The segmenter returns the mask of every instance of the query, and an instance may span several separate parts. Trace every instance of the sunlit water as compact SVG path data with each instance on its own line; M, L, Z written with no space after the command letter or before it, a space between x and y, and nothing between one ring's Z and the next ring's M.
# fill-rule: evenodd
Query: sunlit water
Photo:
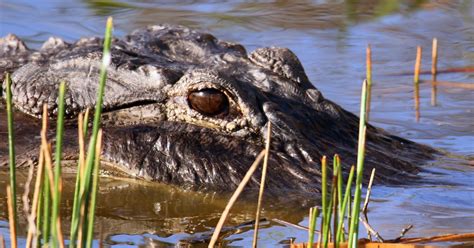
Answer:
M474 231L474 161L474 91L441 86L438 90L438 106L430 106L430 85L421 85L421 121L416 123L413 108L412 75L390 77L391 73L412 72L417 44L424 47L422 70L430 70L431 39L436 36L439 41L439 68L472 66L474 62L474 5L472 1L300 1L296 3L284 1L269 2L237 1L233 2L195 1L182 1L178 4L165 1L160 4L142 0L138 2L88 1L0 1L0 37L12 32L24 39L30 47L37 48L50 36L59 36L71 41L83 36L102 35L106 16L114 15L116 36L121 36L136 28L159 23L181 24L211 32L219 38L243 43L249 52L258 47L274 45L291 48L301 60L310 79L326 96L352 112L358 113L360 84L365 74L365 48L368 43L372 44L374 80L372 103L371 123L384 128L395 134L448 151L451 155L426 166L427 171L421 174L433 184L392 187L375 185L370 206L369 217L371 224L385 238L395 238L408 223L415 226L408 236L419 236ZM163 246L187 243L205 246L202 241L209 237L229 196L191 192L160 185L145 185L132 181L120 181L104 178L101 183L97 219L97 238L109 245L134 246L158 245ZM305 241L308 235L302 230L270 221L265 222L260 233L259 244L266 247L288 244L290 238L296 238L297 242ZM262 215L269 219L275 218L302 225L307 225L306 210L281 205L277 200L268 200ZM241 202L233 209L228 225L235 226L254 219L255 202ZM226 244L234 246L250 246L254 232L246 225L227 233ZM9 242L4 189L8 179L5 170L0 176L0 232ZM474 73L439 74L440 81L474 82ZM67 177L64 198L71 199L73 179ZM67 219L71 204L69 200L64 203L63 213ZM24 181L24 172L20 172L20 181ZM429 79L430 75L422 75L422 79Z

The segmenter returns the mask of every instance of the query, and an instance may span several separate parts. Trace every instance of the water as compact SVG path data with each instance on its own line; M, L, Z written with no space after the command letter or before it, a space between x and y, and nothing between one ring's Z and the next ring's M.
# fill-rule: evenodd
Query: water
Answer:
M438 106L430 106L430 86L421 86L421 120L416 124L412 98L412 76L389 76L395 73L412 72L417 44L423 46L423 70L430 70L431 39L437 36L439 43L439 68L472 66L474 62L474 5L472 1L301 1L297 3L288 1L234 1L230 2L210 1L162 1L158 3L144 0L135 2L95 1L34 1L30 0L4 1L0 3L0 37L12 32L24 39L30 47L37 48L50 36L59 36L71 41L84 36L103 35L106 16L114 15L115 35L121 36L136 28L158 23L174 23L209 31L221 39L242 43L250 51L258 47L274 45L291 48L301 60L310 79L326 96L352 112L358 113L360 84L365 74L365 48L368 43L372 44L374 81L371 122L395 134L448 151L451 155L425 167L430 171L421 175L438 183L405 187L391 187L375 184L369 214L370 223L385 238L395 238L408 223L416 225L407 236L419 236L474 231L474 225L474 110L474 91L441 86L438 90ZM212 231L229 196L189 192L167 186L144 184L133 181L122 181L106 178L101 181L97 220L97 226L105 243L112 246L165 246L189 243L199 246L206 246L199 241ZM290 226L266 221L260 233L260 244L265 247L285 245L293 237L298 243L307 240L306 232ZM266 202L263 215L269 219L276 218L297 224L307 225L306 211L279 205L278 201ZM232 212L227 225L239 225L254 218L255 202L239 202ZM234 246L250 246L254 232L246 225L225 237L226 244ZM441 81L474 82L474 73L454 73L438 75ZM5 210L0 215L0 235L8 236ZM7 180L6 171L2 170L0 176L2 192ZM66 201L62 212L67 217L72 202ZM65 186L65 197L70 199L72 183ZM0 208L6 210L6 200L3 193L0 197ZM430 75L422 75L422 79L429 79Z

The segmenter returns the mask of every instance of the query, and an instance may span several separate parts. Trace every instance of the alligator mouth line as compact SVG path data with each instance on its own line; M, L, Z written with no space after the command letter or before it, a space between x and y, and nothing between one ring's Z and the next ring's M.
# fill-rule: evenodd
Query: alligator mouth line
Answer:
M145 100L139 100L130 102L104 109L103 113L107 113L114 112L126 109L130 109L131 108L145 106L160 103L160 101L147 99L143 99Z

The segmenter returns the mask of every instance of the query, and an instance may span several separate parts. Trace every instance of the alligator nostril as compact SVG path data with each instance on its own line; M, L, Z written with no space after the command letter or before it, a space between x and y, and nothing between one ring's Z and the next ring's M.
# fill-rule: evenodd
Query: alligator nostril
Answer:
M229 105L229 101L226 95L217 89L213 89L209 88L210 89L205 89L194 91L189 93L188 98L188 102L190 107L204 115L209 116L213 116L224 113L228 112Z

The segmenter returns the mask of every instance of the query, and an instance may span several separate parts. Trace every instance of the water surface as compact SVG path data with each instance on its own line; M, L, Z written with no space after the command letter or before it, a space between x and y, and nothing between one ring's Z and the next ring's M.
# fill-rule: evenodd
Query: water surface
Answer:
M37 48L50 36L59 36L70 42L84 36L102 36L106 17L110 15L114 17L115 35L122 36L136 28L159 23L179 24L207 31L222 39L242 43L250 51L263 46L282 46L292 49L301 60L311 81L327 97L354 113L358 113L361 82L365 74L365 47L370 42L373 52L374 82L370 123L384 128L397 135L447 151L450 155L426 166L422 177L437 183L412 186L391 186L375 185L369 216L371 224L384 238L395 238L408 223L415 226L408 236L435 235L445 233L467 232L474 230L474 155L474 91L441 86L438 90L438 106L430 106L430 86L421 85L421 120L414 122L412 75L394 76L390 74L413 71L416 45L424 46L422 70L430 70L431 39L437 36L439 43L439 68L474 66L474 5L472 1L378 1L374 0L320 1L181 1L177 3L170 1L36 1L28 0L0 1L0 37L13 32L26 41L29 47ZM151 245L164 246L187 243L196 245L210 235L229 196L219 194L190 192L168 186L144 184L132 180L126 181L104 178L101 182L96 229L106 244L113 246L142 246ZM260 244L265 247L287 244L291 237L301 242L307 239L306 232L290 226L266 221L260 233ZM297 224L307 225L306 210L281 205L277 200L267 200L262 216L269 219L276 218ZM239 225L254 218L255 202L239 202L233 210L227 225ZM226 243L233 246L250 246L253 232L248 225L228 233ZM437 76L442 81L474 82L474 73L452 73ZM3 192L0 196L0 235L8 236L6 217L6 202ZM72 190L72 177L67 177L64 198L69 200ZM2 190L8 181L5 171L1 171L0 183ZM63 211L66 217L72 203L66 200ZM429 79L430 75L422 75L422 79ZM20 171L20 182L25 173Z

